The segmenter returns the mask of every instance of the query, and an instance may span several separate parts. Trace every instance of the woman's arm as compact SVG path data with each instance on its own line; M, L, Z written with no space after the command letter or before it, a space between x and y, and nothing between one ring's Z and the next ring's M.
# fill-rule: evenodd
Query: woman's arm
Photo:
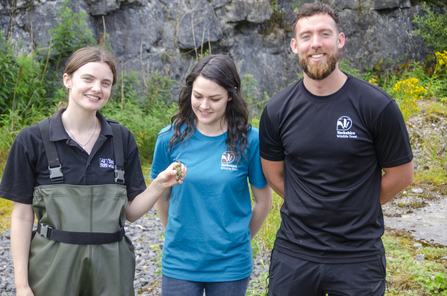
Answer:
M126 216L128 221L133 222L140 218L144 214L149 211L166 190L175 185L183 183L183 179L185 178L187 169L183 164L182 167L182 174L181 178L177 182L176 177L176 167L177 163L172 163L167 169L159 174L156 179L152 181L148 188L143 192L135 197L133 201L129 202L126 208Z
M34 213L32 205L14 202L11 218L11 248L13 260L15 277L15 283L18 296L27 295L33 295L33 294L29 286L28 277L28 268L31 237L34 218Z
M251 185L251 187L254 199L254 204L252 208L252 215L249 226L251 233L251 239L253 239L261 228L272 206L273 200L273 195L271 187L268 185L263 188L257 188Z
M162 223L165 228L167 227L168 216L170 201L172 189L170 188L163 192L162 196L160 197L155 205L160 219Z

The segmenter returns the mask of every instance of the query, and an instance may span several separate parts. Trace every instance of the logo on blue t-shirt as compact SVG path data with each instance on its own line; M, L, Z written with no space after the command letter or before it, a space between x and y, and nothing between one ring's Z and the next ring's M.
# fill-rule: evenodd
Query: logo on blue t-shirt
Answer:
M114 164L114 160L110 159L108 159L100 158L99 161L99 167L102 168L110 168L114 169L115 168Z
M222 154L221 163L230 163L234 161L235 157L234 153L230 151L226 151Z
M236 171L238 170L237 165L233 164L231 164L235 159L235 155L233 152L229 151L226 151L222 154L221 159L221 169L224 170L231 170Z
M353 122L351 118L347 116L341 116L337 121L336 126L337 134L337 138L357 138L357 136L355 132L351 131L349 131L352 127L353 126Z

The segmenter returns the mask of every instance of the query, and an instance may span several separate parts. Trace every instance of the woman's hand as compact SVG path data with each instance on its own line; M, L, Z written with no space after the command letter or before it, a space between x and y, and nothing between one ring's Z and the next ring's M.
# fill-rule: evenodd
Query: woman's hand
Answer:
M169 166L166 170L160 173L155 180L156 181L162 186L166 188L171 187L178 184L182 184L183 180L186 176L187 168L182 164L179 165L181 166L181 170L180 179L176 178L177 172L177 167L180 163L176 162L169 165Z
M153 206L162 195L166 195L170 196L170 188L175 185L183 183L183 179L186 177L186 173L187 169L184 165L181 165L181 171L180 178L176 181L176 176L177 172L176 167L179 163L172 163L167 169L159 174L156 179L154 179L146 190L137 196L135 198L133 201L129 201L126 208L126 217L128 221L133 222L140 218L143 215Z

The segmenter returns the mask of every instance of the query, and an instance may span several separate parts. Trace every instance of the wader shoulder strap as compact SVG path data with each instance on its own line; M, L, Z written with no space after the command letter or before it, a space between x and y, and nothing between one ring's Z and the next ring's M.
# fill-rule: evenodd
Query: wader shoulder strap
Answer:
M38 123L42 137L48 162L48 166L50 173L50 178L52 183L55 184L63 183L63 177L62 168L60 163L55 143L50 141L49 132L49 118L43 120Z
M112 120L108 120L108 121L112 128L113 136L113 142L115 154L115 183L120 184L124 184L125 181L124 176L125 173L124 168L124 161L123 144L121 132L121 129L117 121Z

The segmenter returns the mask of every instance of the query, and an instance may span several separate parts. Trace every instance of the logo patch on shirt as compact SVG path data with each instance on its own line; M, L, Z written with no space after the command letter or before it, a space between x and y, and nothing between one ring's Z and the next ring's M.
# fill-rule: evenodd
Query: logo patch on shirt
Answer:
M236 171L238 170L237 165L233 164L230 164L235 160L235 156L233 152L229 151L226 151L222 154L221 159L221 169L224 170L231 170Z
M110 168L114 169L115 168L114 161L115 160L109 159L100 158L99 161L99 167L102 168Z
M341 116L337 121L336 125L337 137L338 138L357 138L357 136L355 132L349 130L353 127L353 122L351 118L347 116Z

